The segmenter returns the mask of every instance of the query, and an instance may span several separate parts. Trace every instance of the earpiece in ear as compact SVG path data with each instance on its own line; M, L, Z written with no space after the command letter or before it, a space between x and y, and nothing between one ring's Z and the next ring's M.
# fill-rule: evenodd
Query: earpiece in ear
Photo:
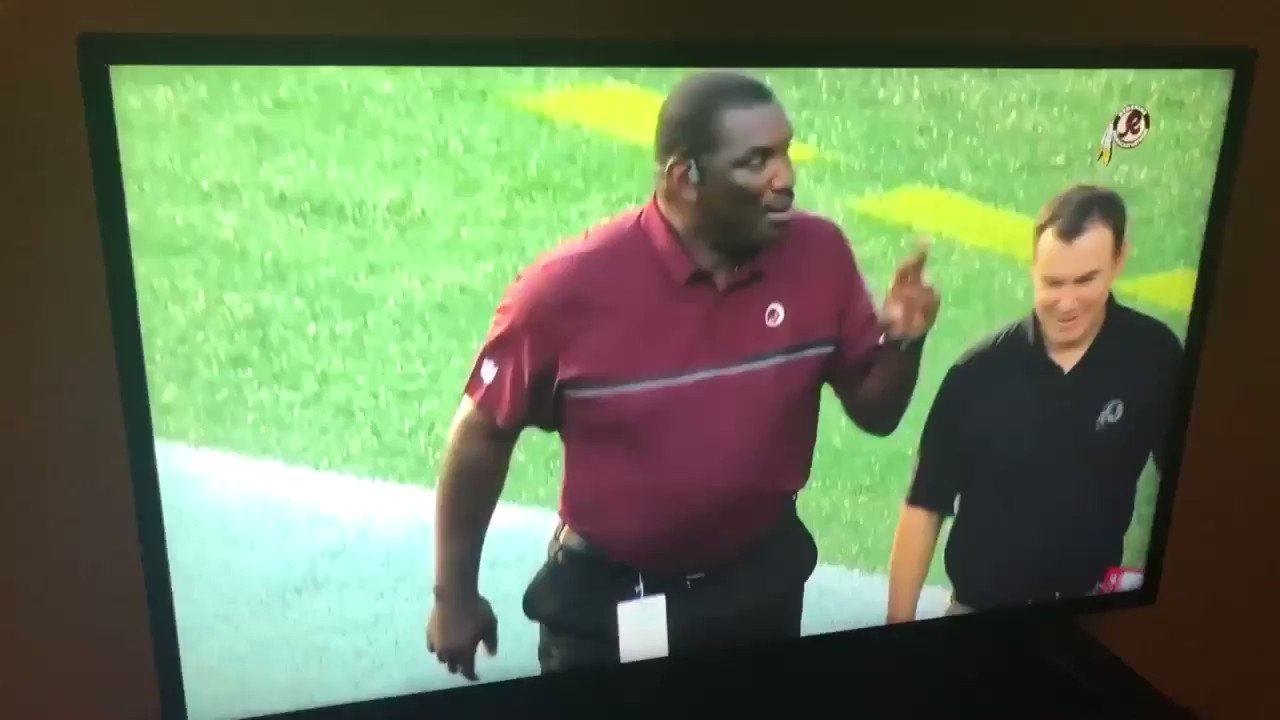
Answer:
M689 162L688 176L691 182L696 185L700 183L700 175L696 161L691 159Z

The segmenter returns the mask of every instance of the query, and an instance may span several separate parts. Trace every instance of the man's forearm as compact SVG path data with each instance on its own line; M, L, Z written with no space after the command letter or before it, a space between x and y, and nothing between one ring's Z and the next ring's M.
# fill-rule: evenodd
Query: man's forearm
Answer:
M941 525L941 517L932 511L904 504L895 533L890 559L888 613L888 622L902 622L915 619L919 600L933 557Z
M464 420L455 423L443 458L436 499L435 557L436 571L434 592L438 596L465 596L478 592L478 573L482 549L488 526L505 482L515 439L498 438L484 428L476 428L474 420Z
M924 343L919 342L904 351L890 344L879 348L872 363L859 379L835 387L849 418L866 432L877 435L888 435L896 429L908 406L917 382Z

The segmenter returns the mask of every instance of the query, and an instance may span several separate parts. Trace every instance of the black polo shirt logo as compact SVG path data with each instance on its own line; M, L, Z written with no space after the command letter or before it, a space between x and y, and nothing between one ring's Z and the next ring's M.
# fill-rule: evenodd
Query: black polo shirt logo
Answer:
M1099 415L1094 428L1099 431L1103 430L1109 425L1113 425L1119 422L1123 416L1124 410L1124 402L1120 399L1114 399L1107 403Z

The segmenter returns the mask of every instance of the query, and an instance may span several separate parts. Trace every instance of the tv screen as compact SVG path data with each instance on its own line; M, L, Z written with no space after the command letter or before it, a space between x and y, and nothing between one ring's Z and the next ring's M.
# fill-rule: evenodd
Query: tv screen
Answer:
M82 66L147 581L170 711L198 719L255 717L602 667L916 621L1145 603L1154 599L1244 93L1239 53L1182 51L769 50L554 44L515 46L372 41L91 37L82 46Z

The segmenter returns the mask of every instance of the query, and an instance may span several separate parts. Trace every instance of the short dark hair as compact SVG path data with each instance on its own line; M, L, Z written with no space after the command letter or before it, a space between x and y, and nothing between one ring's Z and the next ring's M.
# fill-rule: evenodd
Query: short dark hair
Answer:
M1068 188L1051 199L1041 210L1034 227L1033 243L1037 243L1046 231L1052 228L1063 241L1070 243L1082 235L1089 224L1099 222L1105 224L1113 233L1116 251L1120 250L1125 238L1127 215L1124 201L1117 192L1099 186L1082 184Z
M771 89L762 81L744 73L724 70L707 70L691 74L682 79L668 94L659 110L655 141L655 158L660 166L676 156L696 158L714 151L718 145L718 124L722 114L728 110L776 102L777 98Z

